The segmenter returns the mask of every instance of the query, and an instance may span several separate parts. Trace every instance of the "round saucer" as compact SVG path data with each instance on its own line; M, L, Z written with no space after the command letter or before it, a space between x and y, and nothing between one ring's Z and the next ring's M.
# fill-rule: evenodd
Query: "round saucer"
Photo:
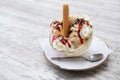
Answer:
M43 40L41 46L44 52L45 57L52 63L63 69L70 70L78 71L81 70L86 70L94 68L98 66L104 62L108 57L109 55L112 51L112 50L108 48L107 44L102 40L99 38L94 36L93 39L93 40L90 46L86 52L81 56L85 56L91 54L102 53L103 55L103 59L99 61L95 62L91 62L84 60L86 59L78 58L74 58L64 59L60 59L56 60L58 59L53 60L52 57L64 57L64 55L58 52L52 48L49 42L49 39L47 38Z

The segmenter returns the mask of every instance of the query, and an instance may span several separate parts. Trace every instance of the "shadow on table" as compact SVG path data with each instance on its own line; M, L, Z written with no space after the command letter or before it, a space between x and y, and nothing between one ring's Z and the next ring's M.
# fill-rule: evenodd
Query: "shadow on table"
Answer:
M92 77L99 74L103 71L106 71L107 69L108 64L109 60L108 58L103 64L93 69L82 71L72 71L61 69L55 66L51 65L48 65L54 68L52 69L55 69L56 72L54 73L56 74L60 77L64 79L68 79L71 80L79 78L87 78Z

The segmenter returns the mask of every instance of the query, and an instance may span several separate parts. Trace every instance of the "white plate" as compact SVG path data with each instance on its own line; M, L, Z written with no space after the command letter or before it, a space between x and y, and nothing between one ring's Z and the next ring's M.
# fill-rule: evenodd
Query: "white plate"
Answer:
M61 56L59 57L64 57L64 55L63 55L59 52L58 52L52 48L49 42L49 39L47 38L43 40L41 46L44 52L45 57L51 62L55 65L56 65L63 69L70 70L76 70L74 71L81 70L86 70L94 68L98 66L104 62L108 57L109 55L112 51L112 50L108 48L108 47L105 43L104 41L97 37L93 37L93 40L90 46L84 55L81 56L85 56L89 54L103 53L104 56L103 59L97 62L90 62L80 58L64 59L54 60L50 58L55 57Z

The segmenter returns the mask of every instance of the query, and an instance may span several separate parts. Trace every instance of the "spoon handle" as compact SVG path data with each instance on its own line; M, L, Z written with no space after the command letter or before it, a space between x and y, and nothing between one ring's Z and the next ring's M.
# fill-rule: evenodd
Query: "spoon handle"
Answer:
M60 59L67 59L78 58L85 58L81 56L75 56L73 57L54 57L50 58L53 60Z

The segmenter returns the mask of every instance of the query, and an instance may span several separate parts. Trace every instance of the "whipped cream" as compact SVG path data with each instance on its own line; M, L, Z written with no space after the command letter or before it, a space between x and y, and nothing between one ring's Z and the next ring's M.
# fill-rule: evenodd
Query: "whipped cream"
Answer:
M85 38L89 38L93 31L92 27L90 26L88 26L84 24L79 34L80 36L81 34L81 37L85 39Z
M61 41L61 37L58 37L56 40L54 40L53 44L52 44L53 48L55 48L56 50L58 50L58 51L67 51L67 52L70 52L74 50L74 46L72 45L72 43L69 42L69 45L68 45L68 43L63 44ZM70 46L69 46L70 45Z

